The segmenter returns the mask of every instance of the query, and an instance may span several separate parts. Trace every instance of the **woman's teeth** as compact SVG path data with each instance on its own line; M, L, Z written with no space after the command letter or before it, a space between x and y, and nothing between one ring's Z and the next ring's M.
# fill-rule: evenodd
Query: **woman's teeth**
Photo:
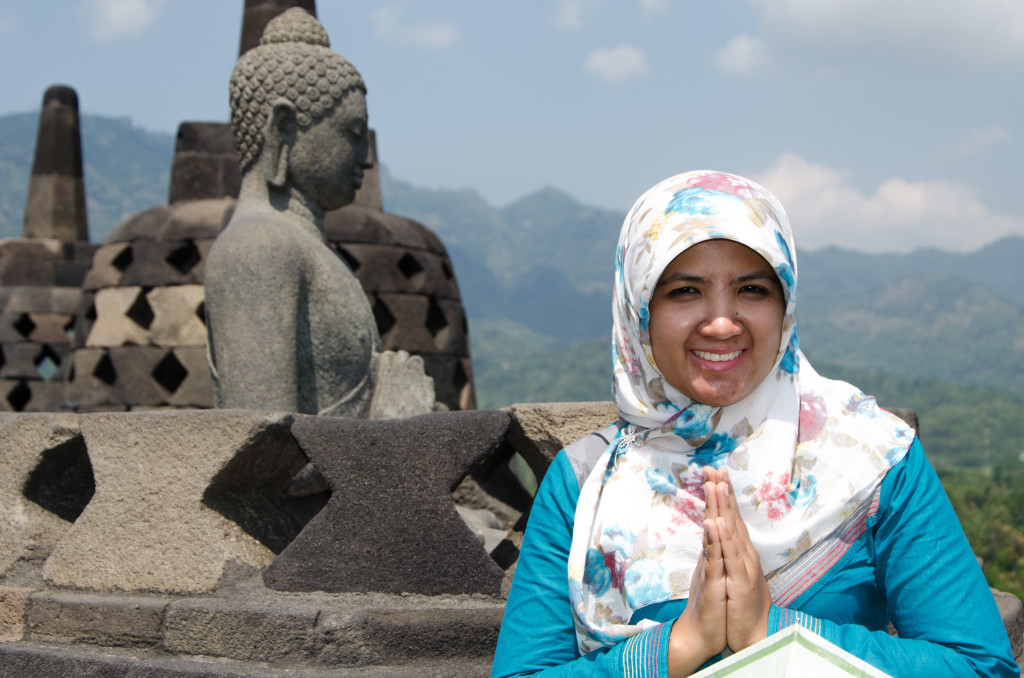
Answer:
M703 351L692 351L696 356L702 359L714 362L725 362L737 358L742 354L742 350L738 350L733 352L723 354L711 353Z

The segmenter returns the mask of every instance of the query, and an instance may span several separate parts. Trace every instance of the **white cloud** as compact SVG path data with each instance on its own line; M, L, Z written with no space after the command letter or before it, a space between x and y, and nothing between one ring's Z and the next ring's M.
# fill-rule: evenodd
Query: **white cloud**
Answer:
M760 39L741 34L733 38L717 55L717 61L720 69L724 72L737 75L750 75L762 69L766 66L768 58L766 47Z
M645 53L637 48L626 45L622 45L613 49L595 50L587 58L585 68L587 72L594 74L609 82L614 82L645 74L649 71Z
M830 245L867 252L905 252L924 247L932 247L956 251L971 251L1009 234L1024 235L1024 219L995 214L979 201L976 189L959 182L937 181L911 181L894 177L883 182L872 195L866 195L849 185L843 173L833 168L813 164L794 154L785 154L779 158L774 166L755 178L778 197L785 207L793 228L797 246L804 249L815 249Z
M986 128L971 130L965 137L952 147L951 151L953 155L964 157L979 155L996 146L1009 144L1012 140L1012 135L1002 126L994 124Z
M551 23L560 28L571 30L579 30L583 28L583 13L585 4L585 0L557 0L555 13L551 19Z
M123 38L137 38L151 26L161 10L165 0L83 0L79 10L85 18L88 32L91 38L98 43L107 43Z
M416 22L403 22L403 16L409 6L409 2L402 2L375 9L371 14L375 35L385 43L397 46L413 46L422 48L433 49L448 47L458 42L460 38L457 28L450 23L438 20L428 20Z
M1019 0L973 0L961 2L937 2L933 0L749 0L760 12L765 33L781 43L862 59L869 55L883 59L897 58L902 60L923 63L938 60L969 65L986 65L1010 62L1024 63L1024 3Z

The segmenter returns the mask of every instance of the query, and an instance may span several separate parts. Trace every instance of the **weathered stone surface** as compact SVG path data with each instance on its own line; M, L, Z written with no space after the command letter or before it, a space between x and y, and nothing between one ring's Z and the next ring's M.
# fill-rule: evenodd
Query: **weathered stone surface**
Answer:
M153 237L153 234L158 232L162 224L166 222L172 208L167 205L158 205L131 216L116 227L107 235L103 242L104 245Z
M154 316L149 328L149 340L154 345L171 347L178 346L205 346L206 330L200 308L204 300L204 291L202 285L178 285L152 289L147 295L147 301Z
M246 412L193 411L80 415L80 421L96 480L96 495L53 552L43 568L44 579L58 586L106 591L142 591L164 593L200 593L213 590L230 561L262 568L272 559L272 552L252 532L267 542L272 535L260 534L273 521L263 521L264 509L274 496L283 497L284 486L305 462L297 448L288 445L287 416Z
M391 665L350 668L312 669L276 669L252 663L195 657L152 657L137 650L133 651L76 647L71 649L36 646L24 643L0 644L0 675L4 678L47 677L56 676L82 678L238 678L454 678L486 678L490 673L491 661L478 659L412 663L408 665Z
M81 293L78 289L44 286L20 286L12 289L5 290L6 300L3 307L4 312L9 314L39 312L68 313L76 313Z
M433 409L435 401L435 393L433 380L425 374L423 360L417 356L411 356L404 351L387 351L380 354L377 375L377 383L369 408L368 419L401 419L425 413Z
M222 123L184 122L179 125L172 168L168 202L172 204L182 200L197 200L237 196L240 183L237 154L234 147L234 138L229 124Z
M443 353L468 356L468 336L463 308L458 300L432 298L422 295L386 293L375 293L373 307L375 316L379 319L383 315L388 314L395 319L389 330L381 333L384 341L389 344L399 345L411 353Z
M315 640L314 632L319 610L313 606L293 603L282 597L277 597L264 606L254 605L252 601L216 599L212 598L187 600L175 603L168 609L164 632L164 644L168 650L181 654L225 657L250 661L273 662L289 659L296 661L308 660L313 653Z
M504 576L457 514L450 493L475 464L492 452L503 438L509 425L508 414L496 411L473 411L430 414L403 420L373 422L300 417L293 425L291 432L334 491L327 505L263 574L270 588L293 591L348 591L417 592L431 595L445 593L498 593Z
M190 239L197 241L215 239L231 217L236 204L234 197L221 197L201 200L190 200L172 205L168 218L156 233L157 241L168 241Z
M129 596L117 597L61 592L38 592L33 594L27 620L33 641L68 644L81 643L114 647L155 646L161 643L164 611L173 599L154 596Z
M178 362L185 371L186 375L180 385L172 392L168 392L166 399L168 404L176 407L213 408L213 394L212 381L208 367L205 345L191 347L184 346L173 349L173 354Z
M93 300L96 316L88 336L85 340L85 347L110 347L131 344L145 346L149 344L148 335L148 322L152 322L152 312L146 314L145 310L148 305L144 288L136 286L106 288L97 291Z
M7 573L18 560L40 560L48 556L60 537L70 528L70 522L26 496L26 488L40 487L37 498L47 496L46 488L61 485L60 469L43 469L42 477L37 475L33 486L33 475L43 463L48 454L75 456L75 451L84 455L84 447L77 425L77 416L61 414L28 415L0 414L0 467L4 468L0 476L0 575ZM43 503L62 511L43 497Z
M618 419L619 413L614 403L610 402L517 404L507 408L512 420L508 440L516 450L527 462L539 481L558 452L567 445L594 431L604 428Z
M1013 654L1018 663L1024 658L1024 617L1021 600L1012 594L993 589L991 589L1009 638Z
M70 87L57 85L45 91L39 123L31 178L28 186L22 234L26 238L55 238L68 242L89 240L87 224L77 93Z
M390 246L356 244L341 245L360 265L354 271L364 289L370 292L432 293L436 296L458 299L459 295L448 260L434 253Z
M0 401L0 411L33 413L38 412L55 412L61 409L64 393L64 387L59 378L53 381L44 381L37 379L10 380L6 379L0 380L0 393L2 397Z
M88 272L83 282L83 288L90 290L118 285L123 277L125 269L131 264L132 254L132 246L130 242L121 241L110 244L102 245L97 249Z
M24 638L27 627L26 622L30 596L33 592L32 588L0 586L0 644L20 641Z

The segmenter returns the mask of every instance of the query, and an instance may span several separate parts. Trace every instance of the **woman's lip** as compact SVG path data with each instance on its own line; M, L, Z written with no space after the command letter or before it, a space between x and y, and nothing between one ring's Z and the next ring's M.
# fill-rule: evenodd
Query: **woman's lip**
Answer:
M746 349L739 349L732 351L708 351L695 349L690 351L691 354L704 369L715 371L724 371L730 369L735 366L743 359Z

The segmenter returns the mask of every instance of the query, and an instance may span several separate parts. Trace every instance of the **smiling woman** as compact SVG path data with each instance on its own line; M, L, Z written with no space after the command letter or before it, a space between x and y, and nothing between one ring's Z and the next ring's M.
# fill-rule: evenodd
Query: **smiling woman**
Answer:
M492 676L558 675L683 676L797 623L892 675L1019 676L996 606L953 512L911 428L851 385L818 376L801 352L795 325L797 270L791 231L782 205L764 188L735 175L692 171L663 181L641 196L625 219L617 248L613 317L613 394L621 419L560 452L545 476L532 508L495 656Z

